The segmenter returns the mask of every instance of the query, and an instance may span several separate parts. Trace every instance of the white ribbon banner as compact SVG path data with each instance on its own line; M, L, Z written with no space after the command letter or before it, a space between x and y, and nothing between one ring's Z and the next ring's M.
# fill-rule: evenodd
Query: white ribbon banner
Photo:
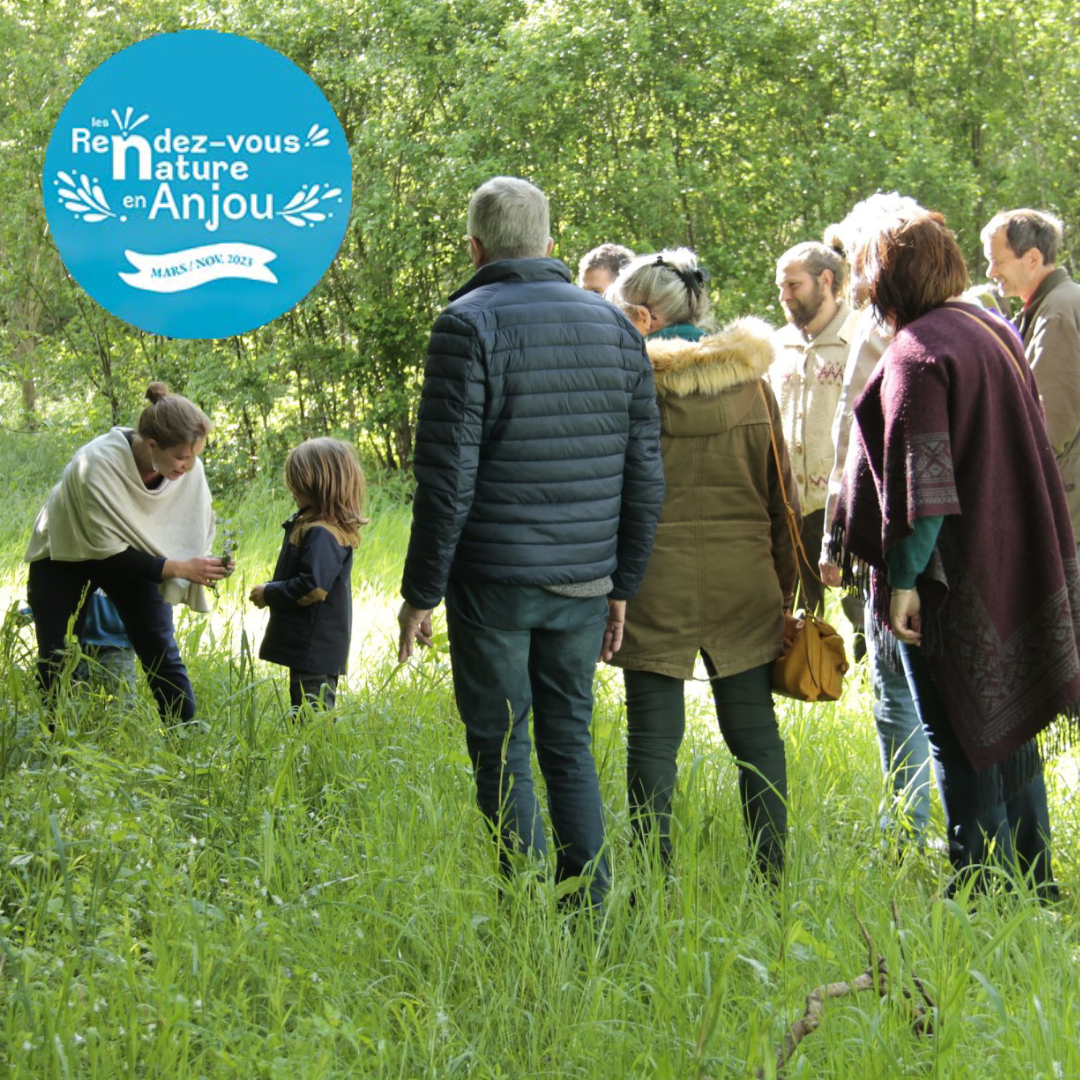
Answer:
M157 255L143 254L130 250L125 251L126 258L137 268L137 272L120 272L119 276L129 285L138 289L160 293L172 293L184 291L224 278L238 278L274 284L279 280L265 264L278 257L274 251L259 246L242 243L218 243Z

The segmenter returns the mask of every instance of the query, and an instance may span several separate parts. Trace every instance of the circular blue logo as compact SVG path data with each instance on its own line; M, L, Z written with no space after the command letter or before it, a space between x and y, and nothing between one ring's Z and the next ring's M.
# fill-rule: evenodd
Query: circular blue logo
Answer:
M260 327L293 307L316 285L338 252L348 221L351 203L351 163L344 133L330 105L312 80L282 54L243 37L204 30L158 35L118 52L89 75L64 107L46 150L43 192L48 221L63 261L77 282L109 312L148 332L189 339L228 337Z

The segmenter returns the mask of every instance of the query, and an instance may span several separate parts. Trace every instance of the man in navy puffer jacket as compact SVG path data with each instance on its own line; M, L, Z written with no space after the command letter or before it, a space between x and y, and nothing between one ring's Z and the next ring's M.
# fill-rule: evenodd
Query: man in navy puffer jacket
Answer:
M417 483L411 537L403 577L399 658L406 662L416 643L431 644L431 612L445 597L456 700L476 778L478 803L496 835L503 872L513 871L515 854L543 858L546 845L530 771L530 713L555 836L557 881L582 875L581 901L601 904L609 882L600 794L591 749L592 682L597 656L610 657L621 643L625 601L635 593L646 567L664 492L653 378L640 335L614 306L573 286L568 268L552 258L547 199L539 189L520 179L497 177L475 191L468 208L468 228L475 273L436 321L429 343L413 459Z

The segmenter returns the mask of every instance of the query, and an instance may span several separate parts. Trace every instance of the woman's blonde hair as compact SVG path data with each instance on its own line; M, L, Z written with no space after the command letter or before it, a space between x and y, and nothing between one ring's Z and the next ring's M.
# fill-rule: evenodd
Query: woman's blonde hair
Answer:
M285 478L287 486L300 503L305 503L312 520L323 521L339 528L355 544L359 543L359 529L369 521L362 514L366 493L365 477L352 446L340 440L324 437L305 441L291 451L285 465Z
M709 309L709 298L706 286L710 275L699 266L696 254L685 247L636 257L622 269L605 294L605 298L616 304L627 303L647 307L664 327L685 322L699 327L705 322Z

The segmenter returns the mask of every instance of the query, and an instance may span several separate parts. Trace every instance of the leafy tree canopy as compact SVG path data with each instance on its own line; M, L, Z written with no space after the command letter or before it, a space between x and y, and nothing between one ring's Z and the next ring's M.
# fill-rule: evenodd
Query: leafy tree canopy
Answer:
M470 190L497 172L530 177L551 197L556 254L572 266L592 245L615 240L641 251L687 243L712 271L714 309L721 319L752 312L779 320L772 285L775 256L791 244L814 237L872 191L897 189L946 214L980 277L979 229L998 209L1028 204L1058 212L1071 236L1080 226L1080 137L1072 91L1080 82L1080 12L1072 0L968 0L960 5L937 0L635 0L379 0L0 0L0 349L5 422L19 428L76 415L92 425L131 420L146 382L160 377L198 401L219 423L213 467L222 481L244 482L302 436L334 431L356 438L372 462L392 468L407 464L428 327L449 293L469 275L463 216ZM279 50L311 74L333 105L350 141L354 171L353 214L339 256L319 286L293 311L253 334L216 342L169 341L139 332L102 311L67 275L47 231L40 188L45 146L63 105L84 76L115 51L153 34L192 27L238 32Z

